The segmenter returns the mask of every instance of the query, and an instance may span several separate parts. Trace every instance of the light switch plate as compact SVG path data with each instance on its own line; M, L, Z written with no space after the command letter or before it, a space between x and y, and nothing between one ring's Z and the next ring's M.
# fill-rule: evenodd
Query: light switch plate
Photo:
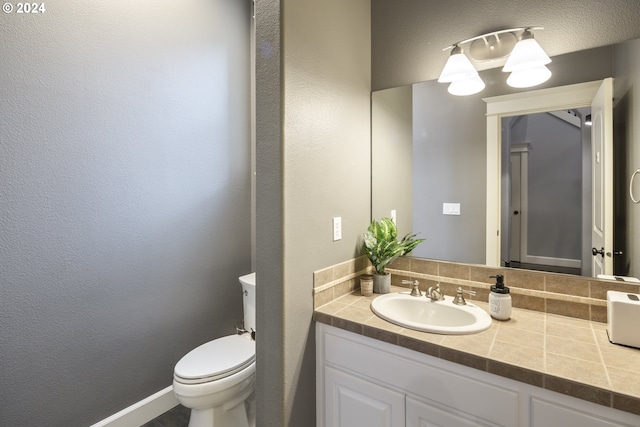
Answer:
M460 203L443 203L443 214L446 215L460 215Z

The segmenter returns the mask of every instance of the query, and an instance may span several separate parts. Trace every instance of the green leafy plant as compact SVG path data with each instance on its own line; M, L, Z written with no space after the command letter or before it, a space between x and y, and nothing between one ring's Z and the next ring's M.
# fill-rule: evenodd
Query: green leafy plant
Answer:
M411 233L407 234L400 240L397 239L397 228L393 221L389 218L383 218L379 221L373 220L364 236L364 240L363 249L378 274L387 274L384 269L399 257L408 254L419 244L426 239L416 239L417 234Z

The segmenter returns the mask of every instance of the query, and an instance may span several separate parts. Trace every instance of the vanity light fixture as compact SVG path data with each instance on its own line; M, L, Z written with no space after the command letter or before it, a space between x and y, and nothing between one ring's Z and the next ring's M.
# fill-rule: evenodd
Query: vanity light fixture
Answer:
M437 82L450 83L448 90L451 94L461 96L475 94L484 89L485 85L471 61L479 63L507 58L503 70L511 73L507 81L510 86L520 88L531 87L542 83L550 78L551 72L546 66L551 60L534 38L532 31L542 29L542 27L523 27L497 31L458 42L442 50L452 50ZM462 45L468 44L469 57L465 55ZM522 32L519 37L515 36L517 32Z

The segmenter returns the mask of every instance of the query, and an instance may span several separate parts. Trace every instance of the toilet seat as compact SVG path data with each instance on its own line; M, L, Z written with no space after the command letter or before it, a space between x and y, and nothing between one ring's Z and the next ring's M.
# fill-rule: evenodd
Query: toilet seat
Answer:
M174 381L185 384L200 384L223 379L241 371L252 365L255 361L255 342L247 334L241 335L233 334L203 344L186 354L176 365L174 371Z

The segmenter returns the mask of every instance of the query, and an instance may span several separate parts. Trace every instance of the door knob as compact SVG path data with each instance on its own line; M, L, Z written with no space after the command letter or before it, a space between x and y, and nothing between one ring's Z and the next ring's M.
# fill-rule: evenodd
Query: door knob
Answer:
M515 214L513 215L518 215L519 214L519 210L518 212L517 210L513 212Z
M603 258L605 254L604 252L604 248L602 248L599 250L598 251L595 247L593 248L592 249L592 255L595 256L599 254L600 254Z

